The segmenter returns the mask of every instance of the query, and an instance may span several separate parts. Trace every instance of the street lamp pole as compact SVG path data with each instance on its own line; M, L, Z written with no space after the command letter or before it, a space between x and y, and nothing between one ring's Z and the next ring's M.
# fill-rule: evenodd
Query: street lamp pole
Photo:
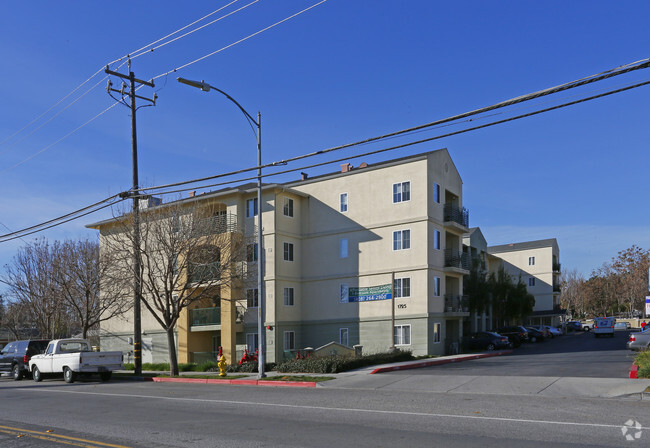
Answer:
M258 328L258 378L265 378L265 357L266 343L264 322L265 306L264 275L265 257L264 258L262 227L262 179L261 138L261 112L258 111L256 120L233 98L225 92L203 81L193 81L178 77L178 82L209 92L212 89L222 94L237 106L251 124L256 125L257 151L257 161L258 165L257 174L257 226L258 268L257 272L258 294L258 314L257 318Z

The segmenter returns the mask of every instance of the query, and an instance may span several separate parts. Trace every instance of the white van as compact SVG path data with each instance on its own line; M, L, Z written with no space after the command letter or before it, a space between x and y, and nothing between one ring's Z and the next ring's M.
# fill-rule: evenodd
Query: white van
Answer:
M614 338L614 328L616 319L613 317L600 317L594 319L593 326L593 330L595 337L606 334Z

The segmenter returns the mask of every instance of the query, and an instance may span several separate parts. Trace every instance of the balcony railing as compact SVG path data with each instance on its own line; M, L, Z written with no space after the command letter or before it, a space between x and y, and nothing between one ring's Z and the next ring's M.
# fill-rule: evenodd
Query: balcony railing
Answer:
M455 222L465 227L469 227L469 213L468 209L459 207L452 204L445 204L444 209L444 222Z
M197 237L217 234L234 232L238 231L237 222L237 216L234 214L224 214L196 220L193 228L191 234L193 237Z
M561 292L561 285L559 284L553 284L553 292Z
M451 294L445 294L445 305L444 312L468 312L468 296L463 296Z
M471 264L471 259L469 254L463 252L458 249L445 249L444 253L445 257L445 267L451 267L458 268L466 270L470 270Z
M188 283L206 283L220 278L221 272L220 266L220 262L211 262L213 263L199 264L189 263Z
M553 272L561 272L561 264L559 263L553 263Z
M210 308L198 308L190 310L191 312L191 325L196 326L221 325L221 311L220 307L212 307Z

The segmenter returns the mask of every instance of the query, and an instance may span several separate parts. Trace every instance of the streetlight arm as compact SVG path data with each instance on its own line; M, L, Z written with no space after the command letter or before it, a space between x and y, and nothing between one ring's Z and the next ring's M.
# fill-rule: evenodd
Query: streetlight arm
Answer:
M177 81L179 82L202 90L207 92L212 89L222 94L237 106L245 115L251 122L255 124L259 127L260 125L237 101L228 94L220 89L213 86L203 81L199 81L201 82L189 80L178 76Z

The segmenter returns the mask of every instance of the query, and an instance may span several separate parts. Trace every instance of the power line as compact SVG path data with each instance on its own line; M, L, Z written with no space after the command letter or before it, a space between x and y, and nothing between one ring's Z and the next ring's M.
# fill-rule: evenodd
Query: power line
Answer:
M262 29L239 40L217 50L192 61L167 72L154 77L154 80L159 78L170 74L194 64L214 55L223 51L231 47L247 40L268 30L297 16L321 4L326 2L328 0L321 0L321 1L290 16L267 27Z

